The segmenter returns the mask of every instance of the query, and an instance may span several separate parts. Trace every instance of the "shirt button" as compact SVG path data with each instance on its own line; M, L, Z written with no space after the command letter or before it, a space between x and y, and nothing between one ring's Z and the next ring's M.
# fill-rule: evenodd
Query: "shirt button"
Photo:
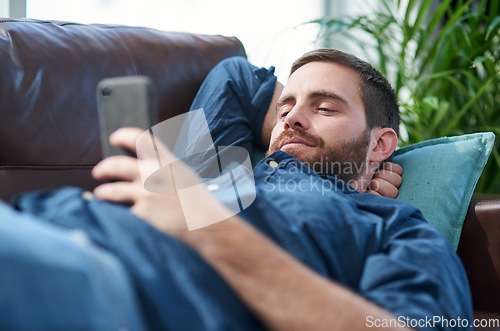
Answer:
M274 161L270 161L269 163L269 167L270 166L273 168L277 168L279 165L279 163L273 160Z
M94 199L94 195L90 192L88 191L84 191L81 196L82 198L83 199L88 201L92 201Z

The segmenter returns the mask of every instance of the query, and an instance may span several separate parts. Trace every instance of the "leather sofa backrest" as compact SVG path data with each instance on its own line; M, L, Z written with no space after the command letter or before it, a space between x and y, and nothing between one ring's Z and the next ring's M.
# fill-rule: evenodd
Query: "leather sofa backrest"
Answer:
M90 178L90 169L101 159L96 94L96 86L102 78L135 75L145 75L151 77L156 87L158 98L158 117L160 121L187 111L202 81L210 69L222 59L232 56L246 56L242 43L233 37L195 35L186 33L165 32L146 28L122 26L90 25L51 21L0 19L0 143L0 199L9 200L13 195L29 190L67 185L74 185L90 189L97 184Z

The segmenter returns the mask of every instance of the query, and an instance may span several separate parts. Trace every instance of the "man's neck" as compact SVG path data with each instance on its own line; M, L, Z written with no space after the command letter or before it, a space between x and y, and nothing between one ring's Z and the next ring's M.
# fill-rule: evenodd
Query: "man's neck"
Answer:
M378 164L372 163L367 163L370 165L366 167L364 167L364 170L360 176L355 180L350 181L349 184L356 190L361 193L364 193L369 189L376 189L372 187L370 188L369 187L374 175L378 168Z

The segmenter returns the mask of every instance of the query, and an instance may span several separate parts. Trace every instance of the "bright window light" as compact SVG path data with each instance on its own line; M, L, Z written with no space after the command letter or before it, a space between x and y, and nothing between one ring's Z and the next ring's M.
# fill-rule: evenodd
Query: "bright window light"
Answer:
M317 28L303 23L322 16L323 0L262 0L246 1L224 0L106 0L27 0L27 18L60 20L84 23L118 24L149 27L167 31L180 31L207 34L219 34L238 37L245 46L250 61L259 66L276 66L276 72L280 81L285 82L292 62L305 52L314 48Z

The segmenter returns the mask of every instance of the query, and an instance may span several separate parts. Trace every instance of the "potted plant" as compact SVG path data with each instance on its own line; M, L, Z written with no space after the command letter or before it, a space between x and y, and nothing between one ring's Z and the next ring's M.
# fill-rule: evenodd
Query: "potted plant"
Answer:
M384 73L391 82L401 102L402 131L401 144L405 145L432 138L484 131L493 131L500 137L500 58L500 21L498 1L474 0L461 1L443 0L437 4L432 0L381 0L381 8L366 15L337 17L333 18L327 17L308 23L321 25L318 41L327 47L342 48L363 57ZM476 188L476 192L489 193L500 193L500 144L498 140Z

